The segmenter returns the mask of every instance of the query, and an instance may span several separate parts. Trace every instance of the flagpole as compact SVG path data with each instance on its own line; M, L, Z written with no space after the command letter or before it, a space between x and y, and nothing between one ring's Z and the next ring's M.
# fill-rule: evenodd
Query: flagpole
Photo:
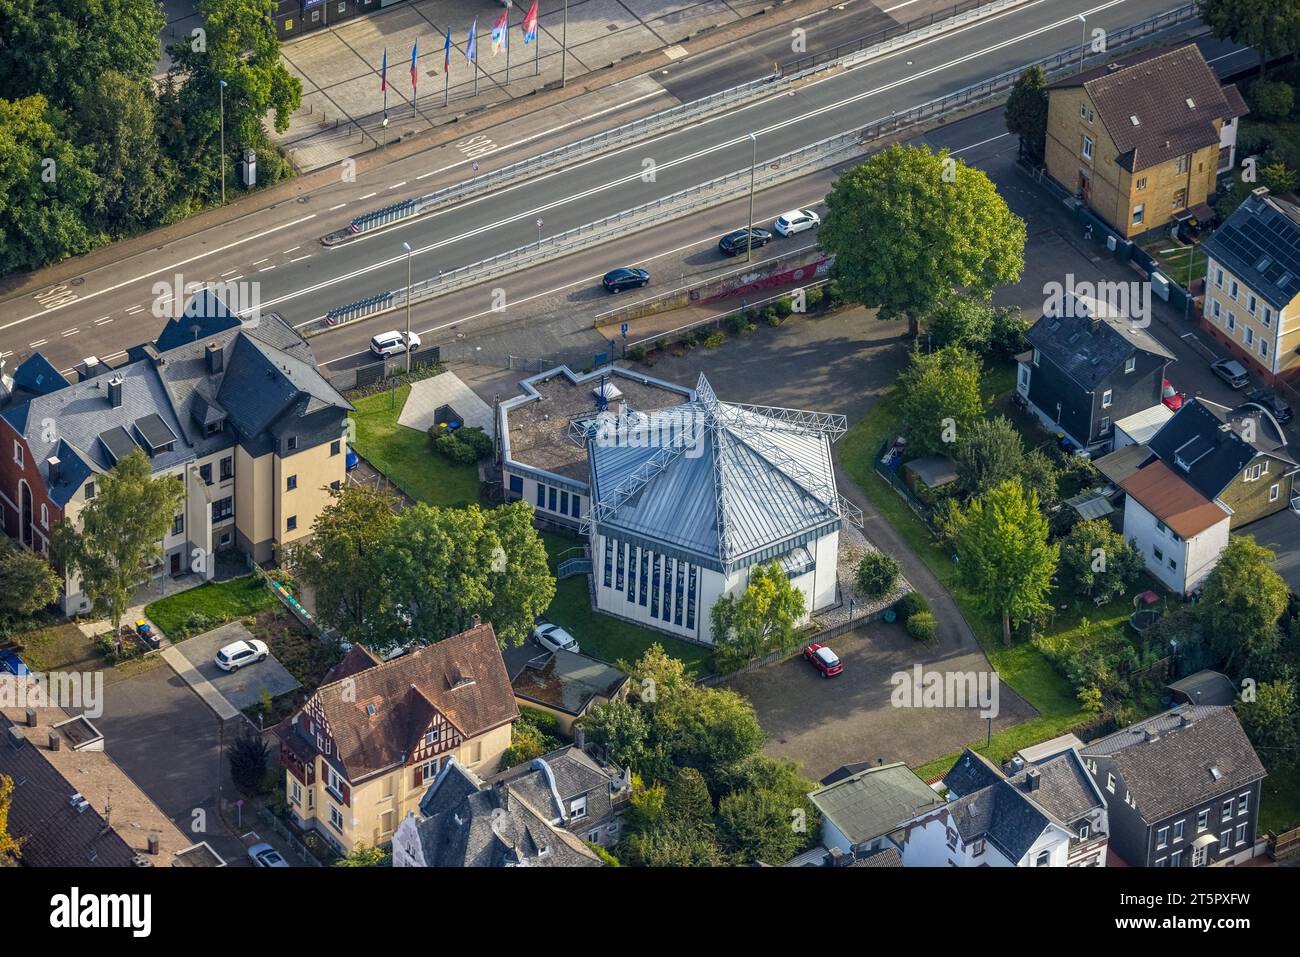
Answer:
M567 82L567 22L568 0L564 0L564 6L562 36L562 75L561 84L562 88L566 86Z
M510 32L508 15L509 11L509 5L506 12L506 22L504 35L506 54L507 54L505 78L506 86L510 81L510 51L511 45L509 41Z
M534 24L535 31L537 31L533 41L535 46L535 75L540 75L540 14Z
M477 96L478 92L479 72L479 66L477 54L477 37L476 22L475 20L474 30L474 34L472 38L473 52L472 59L474 68L473 81L473 95Z

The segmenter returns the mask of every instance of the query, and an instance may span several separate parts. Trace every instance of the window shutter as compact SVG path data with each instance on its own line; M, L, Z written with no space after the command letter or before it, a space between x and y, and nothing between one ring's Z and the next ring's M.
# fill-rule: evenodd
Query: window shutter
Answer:
M350 786L345 782L340 780L340 785L342 800L344 805L350 807Z

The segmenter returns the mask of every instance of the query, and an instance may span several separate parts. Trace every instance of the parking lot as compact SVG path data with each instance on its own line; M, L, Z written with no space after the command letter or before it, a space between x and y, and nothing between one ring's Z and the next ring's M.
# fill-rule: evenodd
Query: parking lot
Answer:
M225 672L216 665L215 655L223 647L239 640L250 640L254 638L240 622L233 622L217 629L181 642L176 647L204 678L237 709L242 710L260 701L264 689L274 698L299 687L299 682L272 656L261 662L247 665L234 672Z

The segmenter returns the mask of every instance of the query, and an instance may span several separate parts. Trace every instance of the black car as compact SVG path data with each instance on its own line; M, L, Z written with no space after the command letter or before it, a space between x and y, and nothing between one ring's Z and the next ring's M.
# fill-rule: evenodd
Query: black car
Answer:
M1249 392L1246 396L1247 401L1259 405L1272 414L1279 424L1284 424L1292 418L1293 414L1289 404L1274 393L1266 390L1259 389Z
M620 267L605 274L602 281L604 288L611 293L616 293L626 289L644 287L650 280L650 274L646 270L633 267Z
M724 255L733 256L746 251L748 243L752 241L752 247L756 249L762 247L772 240L773 235L768 229L754 228L751 230L739 229L725 235L719 240L718 247Z

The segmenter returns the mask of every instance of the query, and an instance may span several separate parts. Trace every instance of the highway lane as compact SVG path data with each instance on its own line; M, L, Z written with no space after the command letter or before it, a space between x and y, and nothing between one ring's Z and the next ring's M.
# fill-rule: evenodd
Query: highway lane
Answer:
M404 241L413 245L415 277L424 278L536 240L538 217L546 232L560 231L749 165L749 131L759 131L760 160L908 107L1070 45L1078 35L1075 13L1086 12L1091 26L1113 29L1169 8L1171 0L1033 0L1030 4L803 87L792 95L778 97L490 195L331 250L301 240L242 264L216 260L197 276L186 272L185 279L258 282L262 308L275 310L295 324L311 320L333 306L405 283ZM0 351L18 346L49 348L59 339L99 330L99 341L106 341L100 319L123 323L112 331L112 340L125 346L141 339L158 323L137 302L134 313L96 315L94 304L80 304L76 315L42 316L41 331L34 335L26 328L0 330ZM318 235L338 225L324 210L314 213L309 227ZM77 339L78 354L85 355L93 339ZM646 161L653 163L654 178L643 176ZM389 200L376 194L374 205Z

